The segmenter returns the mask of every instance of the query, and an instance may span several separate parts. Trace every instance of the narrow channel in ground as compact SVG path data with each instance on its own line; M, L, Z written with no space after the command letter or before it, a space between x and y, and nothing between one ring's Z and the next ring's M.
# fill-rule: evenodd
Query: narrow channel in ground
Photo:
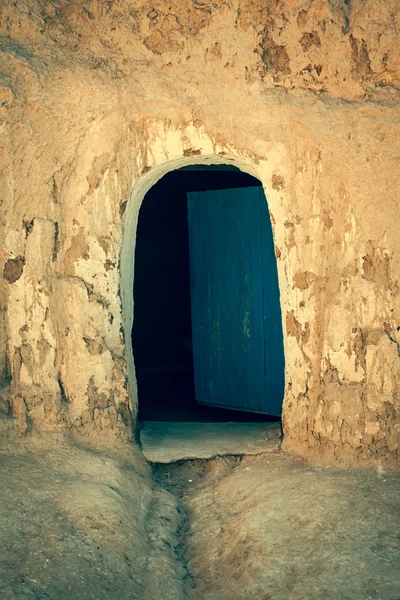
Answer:
M172 567L175 573L180 573L182 577L182 585L172 576L167 593L175 590L176 598L194 598L201 600L203 596L202 583L195 573L191 572L192 530L192 516L191 501L204 487L212 485L218 480L228 475L242 460L242 456L225 456L204 460L185 460L167 464L161 463L153 463L152 465L155 488L165 499L169 497L169 505L174 504L177 514L176 519L168 517L170 525L174 520L175 526L172 545L170 539L167 543L173 552L169 559L175 562L175 566Z

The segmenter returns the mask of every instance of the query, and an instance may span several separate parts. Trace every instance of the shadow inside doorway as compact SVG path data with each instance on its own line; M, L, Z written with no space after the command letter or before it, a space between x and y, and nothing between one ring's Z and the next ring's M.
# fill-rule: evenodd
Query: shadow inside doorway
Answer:
M138 388L139 421L236 422L263 422L280 421L279 417L201 405L195 400L193 355L192 346L187 193L192 192L261 186L258 180L234 167L215 166L194 166L170 172L157 182L145 196L139 214L135 256L134 301L134 323L132 331L132 339Z

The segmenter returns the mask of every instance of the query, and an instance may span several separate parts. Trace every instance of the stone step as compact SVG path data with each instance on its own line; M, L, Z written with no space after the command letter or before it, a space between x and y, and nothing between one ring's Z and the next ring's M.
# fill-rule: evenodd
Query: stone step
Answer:
M143 427L140 433L142 448L145 458L151 462L160 463L169 463L181 460L198 459L209 459L217 456L232 455L254 455L276 451L280 448L281 434L281 423L242 423L226 422L218 423L186 422L155 422L148 421L143 423Z

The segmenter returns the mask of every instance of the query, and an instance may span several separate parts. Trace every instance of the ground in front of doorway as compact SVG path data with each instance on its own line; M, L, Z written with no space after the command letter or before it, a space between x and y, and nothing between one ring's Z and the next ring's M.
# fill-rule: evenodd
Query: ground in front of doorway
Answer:
M399 600L400 596L400 474L376 470L347 470L317 467L277 451L256 456L226 456L148 466L136 446L120 443L101 449L89 448L75 441L52 436L46 440L20 439L0 450L0 598L28 600L133 600L181 600L191 598L199 600Z
M186 566L182 598L201 600L400 600L400 473L387 473L380 468L374 471L346 470L313 466L301 460L277 452L253 457L222 457L207 461L188 461L166 465L154 465L154 472L159 485L178 498L178 508L183 516L178 549L178 560Z

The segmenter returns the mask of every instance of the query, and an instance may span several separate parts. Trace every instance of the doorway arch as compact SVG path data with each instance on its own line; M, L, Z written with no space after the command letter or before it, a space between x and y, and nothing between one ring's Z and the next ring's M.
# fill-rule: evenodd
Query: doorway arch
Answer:
M128 203L125 220L125 228L121 256L121 291L127 359L132 402L137 406L138 392L131 335L134 313L134 303L133 296L135 265L136 237L140 207L148 191L168 173L184 168L203 168L212 165L216 168L229 169L258 179L258 186L262 185L255 170L252 166L237 159L229 157L213 156L197 156L185 157L165 163L154 168L150 172L138 179L133 189L132 195Z

